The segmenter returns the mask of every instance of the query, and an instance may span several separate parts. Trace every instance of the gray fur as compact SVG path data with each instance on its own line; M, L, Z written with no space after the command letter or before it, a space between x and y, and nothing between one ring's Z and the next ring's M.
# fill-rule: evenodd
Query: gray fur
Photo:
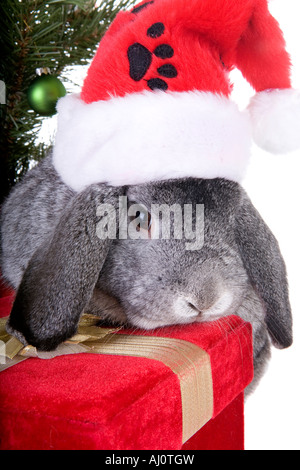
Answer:
M270 353L270 338L276 347L288 347L292 342L292 325L285 268L276 240L252 205L244 190L236 183L221 179L203 180L190 178L118 188L103 184L93 185L77 195L65 186L54 170L50 156L29 172L21 183L17 185L4 205L2 213L2 271L5 278L18 291L9 322L8 331L23 340L45 350L53 349L61 342L74 335L82 311L98 314L112 323L121 323L148 329L171 324L212 320L236 313L253 325L255 378L249 390L253 389L261 376ZM185 250L185 239L133 240L100 240L96 234L97 208L100 203L109 203L118 210L118 198L126 194L130 202L144 204L150 212L151 204L204 204L204 246L198 251Z

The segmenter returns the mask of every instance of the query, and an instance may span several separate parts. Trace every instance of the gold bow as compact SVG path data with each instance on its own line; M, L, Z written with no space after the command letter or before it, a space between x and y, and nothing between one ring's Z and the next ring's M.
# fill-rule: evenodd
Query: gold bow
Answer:
M117 334L121 328L108 329L95 326L100 319L93 315L83 314L80 321L77 334L61 345L53 352L41 352L30 346L25 346L16 339L5 332L5 324L8 318L0 319L0 371L30 357L39 357L43 359L48 359L61 355L85 352L129 356L142 357L160 361L170 368L178 377L180 384L182 407L182 442L184 443L212 417L213 411L213 389L210 359L208 353L196 345L184 340L152 336Z

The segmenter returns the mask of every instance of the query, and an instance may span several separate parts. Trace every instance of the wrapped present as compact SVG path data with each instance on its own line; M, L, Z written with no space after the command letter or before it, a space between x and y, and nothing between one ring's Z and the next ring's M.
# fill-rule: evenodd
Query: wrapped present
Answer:
M252 349L251 326L235 315L212 323L195 324L167 327L150 332L119 329L105 329L95 326L98 320L95 316L83 315L76 336L53 352L42 353L29 346L25 347L5 332L5 317L1 322L2 360L0 378L0 449L50 449L163 450L232 448L243 449L243 391L252 379Z

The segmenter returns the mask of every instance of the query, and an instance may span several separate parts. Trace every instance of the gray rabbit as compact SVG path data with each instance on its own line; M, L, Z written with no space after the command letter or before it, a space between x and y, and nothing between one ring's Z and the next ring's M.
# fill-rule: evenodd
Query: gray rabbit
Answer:
M254 389L261 376L270 353L270 339L277 348L286 348L292 344L292 323L285 266L276 240L251 203L248 196L239 184L222 178L210 179L185 178L127 186L115 187L104 184L93 184L76 193L63 183L52 164L51 155L33 168L13 190L2 208L2 256L1 267L4 278L18 291L8 324L8 331L25 343L29 343L42 350L51 350L75 333L80 316L84 311L99 315L111 324L127 324L138 328L150 329L168 325L214 320L234 313L253 324L255 378L249 390ZM151 237L150 228L156 225L161 236L161 221L150 212L153 204L172 206L176 204L181 206L198 204L204 206L203 246L199 249L187 249L188 240L184 232L176 238L173 231L169 237ZM128 198L128 205L138 204L142 208L135 219L141 222L135 226L137 231L149 232L148 237L121 237L118 229L115 237L99 236L99 221L104 220L99 213L99 207L106 207L106 224L120 227L120 200ZM193 210L193 225L197 221ZM146 227L141 223L146 216Z

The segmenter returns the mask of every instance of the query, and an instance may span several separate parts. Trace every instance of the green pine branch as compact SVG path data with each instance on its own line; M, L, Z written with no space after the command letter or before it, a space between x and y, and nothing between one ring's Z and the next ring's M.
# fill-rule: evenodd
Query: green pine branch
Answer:
M0 157L1 187L2 196L6 195L15 182L27 171L31 161L43 158L48 150L46 145L35 143L44 118L29 109L26 93L30 84L35 77L37 68L48 67L53 75L61 76L66 67L87 64L92 58L102 36L120 8L130 8L137 0L109 0L105 1L87 0L6 0L0 2L0 48L3 58L0 63L0 78L6 85L6 105L0 104L0 117L1 121L0 132L1 146Z

